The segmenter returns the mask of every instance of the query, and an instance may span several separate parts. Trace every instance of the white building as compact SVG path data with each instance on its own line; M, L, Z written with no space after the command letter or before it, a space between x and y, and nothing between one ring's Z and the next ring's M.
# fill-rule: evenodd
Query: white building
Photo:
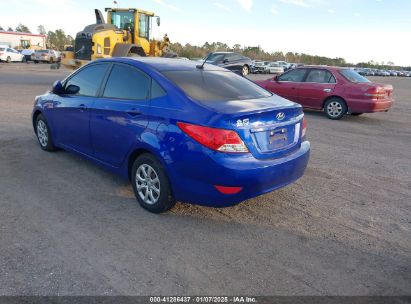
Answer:
M46 48L46 35L35 34L27 33L16 32L0 31L0 45L6 45L13 48L18 49L23 49L27 48L40 49Z

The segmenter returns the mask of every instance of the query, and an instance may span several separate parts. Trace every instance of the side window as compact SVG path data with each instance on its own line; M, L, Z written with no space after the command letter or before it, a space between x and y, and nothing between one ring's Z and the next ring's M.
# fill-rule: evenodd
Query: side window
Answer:
M143 13L140 13L139 16L139 37L149 39L149 20L147 15Z
M109 98L127 99L138 100L144 100L148 98L150 88L151 84L150 77L144 73L134 68L115 64L111 72L105 87L104 91L103 96Z
M89 96L96 96L106 72L108 65L106 64L95 64L97 65L92 65L85 68L78 72L65 83L65 88L71 85L79 86L80 90L76 95Z
M240 58L242 57L238 54L234 53L230 54L227 54L225 58L226 59L230 60L228 61L234 61L242 59Z
M306 69L296 69L282 75L277 79L280 81L299 82L301 82L302 81L305 75L306 71Z
M151 97L152 99L164 96L167 94L165 92L157 82L153 79L152 78L151 89Z
M306 79L306 82L319 83L335 83L336 81L333 75L328 71L326 70L314 69L310 71Z

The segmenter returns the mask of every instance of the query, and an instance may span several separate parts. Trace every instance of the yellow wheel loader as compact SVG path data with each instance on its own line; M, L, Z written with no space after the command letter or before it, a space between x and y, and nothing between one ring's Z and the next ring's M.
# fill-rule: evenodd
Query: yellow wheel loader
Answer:
M159 27L161 19L152 12L131 8L127 9L113 8L106 8L107 16L107 24L100 10L95 9L96 20L96 24L86 26L83 31L77 33L75 40L75 46L73 51L66 51L62 53L62 64L67 67L72 69L76 69L91 60L95 60L101 58L134 56L149 56L176 57L176 54L169 50L169 46L170 42L166 34L162 41L157 41L151 38L153 18L156 18L156 22Z

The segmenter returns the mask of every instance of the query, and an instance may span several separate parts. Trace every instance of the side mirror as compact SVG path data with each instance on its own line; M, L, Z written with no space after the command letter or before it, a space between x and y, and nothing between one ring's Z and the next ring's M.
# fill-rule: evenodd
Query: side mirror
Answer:
M156 18L157 26L160 26L160 17L158 17Z
M65 94L71 95L75 95L76 94L80 91L80 87L75 85L69 85L65 90Z
M279 78L277 74L273 79L275 81L279 81Z
M52 93L58 95L62 94L64 93L64 89L62 84L61 81L57 80L58 81L55 81L52 87Z

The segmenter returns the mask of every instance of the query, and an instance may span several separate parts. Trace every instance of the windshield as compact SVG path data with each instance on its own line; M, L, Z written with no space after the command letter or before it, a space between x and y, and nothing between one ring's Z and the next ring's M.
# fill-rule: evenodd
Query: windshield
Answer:
M257 62L256 61L255 66L262 66L265 64L262 62Z
M35 53L48 53L48 50L36 50Z
M110 22L118 28L124 30L134 29L134 14L133 12L125 11L116 11L112 12L112 22Z
M271 96L273 95L252 82L232 72L222 71L206 71L199 69L186 71L166 71L162 73L173 82L190 97L196 100L203 101L223 101L236 100L257 99Z
M344 69L340 71L343 76L350 81L356 83L363 83L370 82L368 79L362 76L355 71L353 70L348 69Z

